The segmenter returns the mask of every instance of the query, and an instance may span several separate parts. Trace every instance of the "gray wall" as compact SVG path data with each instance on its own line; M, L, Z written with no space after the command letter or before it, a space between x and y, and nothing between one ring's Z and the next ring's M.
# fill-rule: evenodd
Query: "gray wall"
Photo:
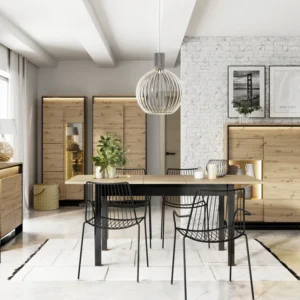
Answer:
M300 119L269 119L269 87L268 83L269 77L268 65L300 65L300 37L186 37L181 50L181 76L183 87L183 96L181 112L181 167L205 166L208 160L212 158L223 158L223 128L225 123L231 122L237 122L237 119L227 119L227 66L232 65L266 65L266 119L250 119L254 123L280 123L285 124L300 123Z
M39 180L41 180L41 131L42 127L41 120L41 96L88 96L88 126L92 130L92 96L134 96L137 83L141 76L153 68L153 62L149 61L132 61L130 62L120 62L116 68L99 68L92 62L62 62L58 64L57 68L43 68L38 70L38 86L39 108L39 121L38 125L39 133L38 169ZM160 132L160 124L159 117L155 116L148 116L148 124L147 128L148 134L147 148L148 160L148 172L151 174L159 173L159 158L160 146L158 136ZM88 131L87 144L88 157L92 156L92 131ZM180 67L170 69L179 76L180 74ZM92 173L92 164L89 162L89 172Z

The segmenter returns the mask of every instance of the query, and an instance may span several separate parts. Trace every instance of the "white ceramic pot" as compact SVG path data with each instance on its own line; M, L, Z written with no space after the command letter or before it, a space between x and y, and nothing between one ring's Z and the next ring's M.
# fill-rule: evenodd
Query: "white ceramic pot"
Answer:
M96 168L96 179L100 179L105 177L104 176L105 172L103 170L101 173L101 168L102 167L98 166Z
M108 178L115 178L116 176L116 168L114 167L109 166L107 170L108 172Z
M247 164L245 165L246 175L253 177L255 177L254 164Z

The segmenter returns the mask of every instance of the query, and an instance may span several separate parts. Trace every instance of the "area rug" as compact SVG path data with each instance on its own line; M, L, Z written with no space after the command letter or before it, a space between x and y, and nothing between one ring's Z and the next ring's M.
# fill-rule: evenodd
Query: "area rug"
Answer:
M30 256L23 265L16 269L9 279L15 281L39 282L44 281L77 281L77 275L80 245L80 241L76 239L49 239L42 244L37 251ZM84 239L81 275L80 280L85 281L136 281L137 245L136 240L128 239L114 239L108 240L108 251L103 251L103 266L94 267L94 239ZM187 280L192 281L209 281L228 280L229 270L227 263L227 251L219 251L216 244L209 249L207 245L187 240ZM256 240L249 240L253 277L254 281L296 281L299 279L261 243ZM152 240L152 249L149 249L149 259L150 267L146 268L145 242L141 241L140 281L170 281L173 239L165 239L165 248L161 249L161 239ZM244 240L236 240L236 264L233 268L233 281L249 281L246 246ZM183 281L183 263L182 240L177 240L174 281Z
M261 244L264 248L278 260L282 265L284 267L298 280L300 280L300 276L298 276L296 272L292 270L292 269L289 265L284 262L274 253L273 253L271 249L269 248L263 243L257 239L256 240L257 242Z

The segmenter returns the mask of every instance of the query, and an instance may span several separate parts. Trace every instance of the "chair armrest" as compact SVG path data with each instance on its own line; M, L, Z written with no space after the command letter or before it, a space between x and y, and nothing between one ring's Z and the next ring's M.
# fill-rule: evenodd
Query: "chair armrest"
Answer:
M188 217L191 215L178 215L176 211L174 209L173 214L173 216L175 216L179 218Z

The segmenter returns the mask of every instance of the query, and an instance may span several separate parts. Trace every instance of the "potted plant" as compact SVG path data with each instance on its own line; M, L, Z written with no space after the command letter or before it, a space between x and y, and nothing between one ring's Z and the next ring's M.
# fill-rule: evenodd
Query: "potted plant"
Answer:
M94 163L96 167L96 178L106 178L104 177L113 178L116 176L116 168L122 168L126 165L127 161L127 153L129 152L124 150L121 145L121 141L116 137L116 133L113 134L107 133L103 136L101 136L97 146L97 156L91 158Z
M241 122L247 120L247 119L252 112L261 110L262 109L261 106L257 105L252 105L247 101L233 101L233 106L237 111L240 115L240 120Z

